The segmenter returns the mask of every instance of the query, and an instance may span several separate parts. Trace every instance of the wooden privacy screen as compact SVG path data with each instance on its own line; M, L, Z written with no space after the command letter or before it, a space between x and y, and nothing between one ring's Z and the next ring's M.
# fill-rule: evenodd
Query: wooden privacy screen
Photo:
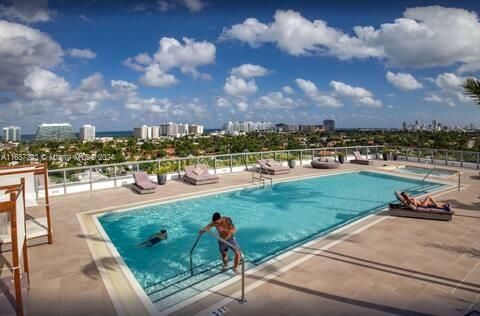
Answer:
M51 218L49 199L48 176L48 170L47 163L34 163L34 164L11 166L7 167L0 167L0 186L7 186L13 183L20 183L20 178L23 178L25 183L24 187L25 197L25 203L27 207L32 206L36 206L37 204L36 200L38 191L35 188L35 181L34 177L37 175L43 176L45 199L45 209L47 221L47 229L48 243L52 245L53 239L52 235Z
M30 283L29 275L26 230L25 211L26 206L25 199L25 178L20 178L20 184L4 186L0 186L0 190L5 195L9 196L9 200L1 199L5 202L0 202L0 212L7 212L11 220L12 260L13 280L14 280L16 311L17 315L23 316L24 314L22 295L21 277L22 271L20 261L23 256L23 270L27 279L28 287Z

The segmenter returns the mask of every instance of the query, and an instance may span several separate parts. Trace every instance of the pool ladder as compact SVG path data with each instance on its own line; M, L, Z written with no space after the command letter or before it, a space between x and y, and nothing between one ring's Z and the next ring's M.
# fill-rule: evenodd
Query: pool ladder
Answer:
M273 185L273 181L272 177L266 176L262 171L261 167L254 166L254 167L252 170L252 183L254 184L256 180L258 180L262 182L263 186L264 189L265 187L265 182L266 180L270 180L270 184L271 188Z
M240 248L237 247L232 244L226 240L210 231L205 231L218 240L226 244L233 249L240 253L242 267L241 280L241 298L238 300L240 304L243 304L247 302L247 301L245 297L245 260L244 255ZM190 251L190 271L192 278L194 274L193 271L194 267L193 266L193 253L200 239L203 235L204 234L199 234L197 238Z
M430 156L425 156L425 167L423 168L427 169L429 161L432 165L432 167L427 174L423 177L422 182L422 189L425 181L435 169L435 164L433 162L433 158Z

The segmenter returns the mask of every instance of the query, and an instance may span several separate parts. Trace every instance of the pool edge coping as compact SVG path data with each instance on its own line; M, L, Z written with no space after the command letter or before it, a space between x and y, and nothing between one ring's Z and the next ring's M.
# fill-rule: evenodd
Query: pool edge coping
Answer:
M211 290L220 290L240 280L239 276L234 277L199 293L185 300L159 311L147 295L113 245L110 239L99 222L98 217L108 212L122 212L148 206L174 202L252 188L261 186L261 184L248 183L219 188L179 195L172 198L163 198L131 203L114 207L110 207L78 213L77 218L84 234L99 234L102 238L103 245L116 262L131 288L146 310L151 315L166 315L182 309L197 302L210 294ZM386 207L337 228L323 235L317 236L310 240L274 257L247 271L246 274L251 274L279 260L294 254L298 248L317 243L336 233L361 223L385 211ZM104 265L100 261L97 247L92 240L86 239L88 247L115 308L119 315L129 315L124 305L124 301L113 284L116 280L112 280L106 271ZM372 169L347 169L340 171L334 171L318 174L288 177L279 179L273 183L278 183L358 172L366 172L382 174L395 177L417 180L422 180L419 176L389 172L379 166ZM456 184L442 179L434 179L428 182L440 183L446 186L428 193L437 196L455 189ZM97 231L92 233L87 227L86 221L91 220ZM337 244L350 237L350 233L346 237L331 242ZM383 220L390 217L385 216L381 218ZM311 255L306 253L302 258ZM225 298L231 301L235 298ZM462 188L470 186L462 185ZM367 224L367 228L373 226ZM256 282L262 281L265 277Z

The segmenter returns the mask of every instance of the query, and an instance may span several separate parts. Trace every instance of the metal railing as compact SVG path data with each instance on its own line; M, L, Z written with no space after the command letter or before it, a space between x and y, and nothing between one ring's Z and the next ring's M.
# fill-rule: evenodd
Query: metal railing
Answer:
M422 162L425 160L425 156L430 156L433 165L441 164L446 166L451 165L457 166L462 168L467 167L478 169L480 169L480 152L470 151L455 150L441 149L425 148L411 147L400 146L394 147L398 152L399 155L405 157L405 160L412 161Z
M252 168L252 184L254 184L256 179L262 182L263 186L264 189L265 187L265 181L268 180L269 180L271 188L272 186L273 188L273 178L270 176L266 176L262 170L262 168L260 167L254 166L256 167Z
M155 168L165 166L169 168L169 178L181 177L184 167L189 164L205 163L214 174L248 170L251 166L256 165L258 159L272 158L278 161L285 161L291 159L299 161L301 166L306 160L310 160L316 157L329 157L341 153L350 158L355 150L359 150L363 156L369 156L375 159L379 159L385 146L369 146L326 147L302 149L239 153L177 158L167 158L152 160L137 161L61 169L49 170L49 178L52 194L64 194L85 191L91 191L103 188L111 188L118 187L133 181L133 173L137 171L150 171ZM461 151L426 148L399 147L389 146L397 151L398 159L408 161L425 162L425 156L431 156L432 165L452 165L464 168L473 168L480 169L480 152ZM37 185L37 197L39 190L44 189Z
M247 302L245 296L245 262L244 255L240 248L237 247L231 243L219 236L211 232L211 231L206 230L203 232L206 232L218 240L226 244L240 254L242 267L241 284L241 298L239 299L239 303L243 304ZM193 253L200 239L203 235L204 234L199 234L197 238L190 251L190 270L192 278L194 274L193 271Z
M347 156L352 156L355 150L360 150L363 155L373 155L378 158L384 146L349 146L347 147L329 147L287 150L237 153L176 158L168 158L97 165L49 170L50 189L58 191L53 194L64 194L83 191L91 191L102 188L102 184L109 184L109 188L122 186L133 179L133 173L137 171L149 171L162 166L168 166L170 177L180 177L183 173L183 167L190 164L205 163L214 174L248 170L250 166L255 165L259 159L270 158L280 161L285 161L290 159L299 161L302 166L305 160L310 160L316 157L332 157L340 152ZM44 188L39 186L36 194ZM83 186L81 190L76 187Z

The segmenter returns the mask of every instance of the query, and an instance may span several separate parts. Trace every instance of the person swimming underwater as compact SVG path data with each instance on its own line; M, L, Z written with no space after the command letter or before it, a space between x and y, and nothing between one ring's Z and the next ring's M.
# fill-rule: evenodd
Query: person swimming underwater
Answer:
M166 240L168 236L166 230L161 230L161 231L154 234L148 237L148 239L140 244L139 246L142 247L151 247L163 240Z

